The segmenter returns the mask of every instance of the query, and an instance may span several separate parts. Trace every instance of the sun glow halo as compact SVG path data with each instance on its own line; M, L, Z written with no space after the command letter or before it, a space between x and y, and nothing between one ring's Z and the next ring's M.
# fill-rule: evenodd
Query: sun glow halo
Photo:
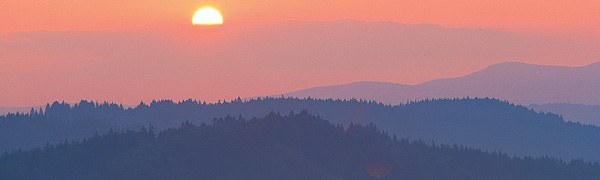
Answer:
M216 10L212 8L203 8L199 10L198 10L193 17L192 21L194 25L218 25L223 24L223 19L220 13Z

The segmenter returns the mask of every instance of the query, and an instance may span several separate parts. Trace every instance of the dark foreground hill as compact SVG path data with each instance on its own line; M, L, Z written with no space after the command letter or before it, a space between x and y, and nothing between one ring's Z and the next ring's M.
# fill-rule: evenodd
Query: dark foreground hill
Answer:
M152 128L144 128L138 132L129 131L120 133L110 132L102 136L96 135L81 142L72 143L66 142L56 146L52 145L28 151L20 151L0 156L0 179L10 180L15 179L83 179L87 180L100 179L141 179L145 180L158 179L255 179L259 180L270 179L338 179L342 180L361 179L416 179L507 180L529 180L600 179L600 165L575 160L568 163L550 158L513 158L501 153L489 153L460 146L431 145L418 141L411 142L382 133L372 124L365 126L352 124L347 128L336 126L310 115L305 110L299 114L290 113L287 117L272 113L261 119L253 118L247 121L242 118L226 118L214 119L211 125L202 124L198 126L185 122L177 129L169 129L156 134Z
M116 131L128 129L136 130L144 126L153 125L158 130L177 127L186 120L195 124L208 123L215 117L224 117L228 115L250 117L259 117L272 111L286 113L291 111L299 112L305 109L334 124L342 124L347 127L350 122L361 124L374 123L383 130L402 138L449 144L461 144L465 146L479 148L486 151L501 151L510 155L539 157L546 156L561 158L567 160L581 158L587 161L600 161L600 128L565 122L557 115L536 112L524 107L493 99L457 99L427 100L396 106L388 106L372 102L346 100L283 99L269 98L244 102L240 100L210 104L188 101L176 103L169 101L160 101L140 105L132 109L125 109L121 106L113 104L100 104L84 101L73 106L61 103L49 104L44 112L33 111L29 114L12 114L0 118L0 148L10 151L20 147L25 150L43 146L47 143L54 144L67 140L80 140L86 137L90 137L96 132L103 134L111 128Z

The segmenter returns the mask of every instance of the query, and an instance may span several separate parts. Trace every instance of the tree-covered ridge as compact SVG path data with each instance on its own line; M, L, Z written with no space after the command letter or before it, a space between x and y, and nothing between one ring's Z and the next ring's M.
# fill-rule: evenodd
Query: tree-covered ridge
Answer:
M102 134L111 129L118 131L129 129L136 130L145 125L151 124L158 130L177 127L183 122L187 121L195 124L208 123L215 117L236 116L241 114L247 117L259 117L270 112L285 112L306 110L332 123L348 126L351 122L358 124L374 123L383 130L402 138L449 144L462 144L466 146L480 148L487 151L501 151L510 155L539 157L548 156L566 159L582 158L587 161L600 161L600 134L599 127L563 122L561 117L554 114L538 113L532 110L500 100L484 98L446 99L424 100L391 106L370 101L352 100L277 98L265 98L247 101L237 100L211 104L190 100L175 102L167 100L152 102L148 104L142 103L134 108L128 108L115 104L83 101L73 105L56 102L48 105L44 111L33 110L30 114L12 114L0 117L0 151L21 149L26 150L41 146L47 143L54 144L67 140L80 140L97 132Z
M362 125L351 124L348 128L330 123L302 111L298 114L291 113L285 117L273 112L263 118L253 118L248 120L230 117L214 119L211 125L203 124L196 126L188 122L182 123L178 129L169 129L156 133L153 127L145 128L137 132L129 131L119 133L112 131L101 136L97 134L81 142L65 142L28 151L18 151L0 156L0 179L145 179L261 179L389 179L464 179L491 180L495 179L528 180L541 179L545 180L584 179L600 179L600 165L576 160L566 163L560 160L549 158L512 158L505 154L494 152L490 153L460 146L433 145L418 141L411 142L405 139L398 139L378 130L374 124Z

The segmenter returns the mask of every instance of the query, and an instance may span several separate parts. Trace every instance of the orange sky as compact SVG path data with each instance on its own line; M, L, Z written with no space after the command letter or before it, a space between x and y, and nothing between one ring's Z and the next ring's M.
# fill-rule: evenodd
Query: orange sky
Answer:
M0 8L0 33L19 31L55 30L110 29L160 27L187 25L196 9L209 5L217 8L224 14L226 23L238 24L293 19L308 21L344 19L348 18L364 21L393 21L412 24L430 23L448 27L488 28L506 31L533 33L555 33L583 36L597 36L600 32L600 1L596 0L431 0L323 0L316 1L298 0L209 0L205 1L191 0L92 0L1 0Z
M0 106L37 106L53 101L77 102L82 99L137 104L140 100L165 99L181 100L189 98L210 101L276 94L312 87L363 81L382 81L409 84L415 84L434 79L461 76L500 62L515 61L539 64L581 66L600 60L600 0L561 1L555 0L506 0L498 1L476 0L323 0L316 1L296 0L229 0L225 1L119 0L0 0ZM205 6L215 7L223 13L225 25L211 27L193 27L191 21L194 11ZM359 21L334 21L340 19L354 19Z

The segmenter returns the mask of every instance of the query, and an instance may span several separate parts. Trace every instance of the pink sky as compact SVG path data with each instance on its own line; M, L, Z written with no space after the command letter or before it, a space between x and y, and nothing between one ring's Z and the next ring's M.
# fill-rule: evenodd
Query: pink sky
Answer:
M226 23L239 24L295 19L304 21L331 20L351 18L362 21L392 21L413 24L429 23L454 28L485 28L505 31L524 32L536 34L543 33L554 33L597 37L600 32L600 22L596 21L600 16L600 1L594 0L512 0L492 1L470 0L352 0L301 1L293 0L210 0L204 1L182 0L178 1L146 0L105 1L75 0L40 1L36 0L2 0L0 8L0 32L51 30L75 30L141 28L188 25L195 10L205 6L214 6L223 13Z
M434 79L460 76L476 71L492 64L509 61L570 66L582 66L600 60L600 1L593 0L573 1L546 0L542 1L488 1L472 0L450 1L357 1L267 1L263 0L198 1L50 1L0 1L0 106L34 106L57 100L75 102L84 99L133 104L154 99L167 99L180 100L190 98L209 101L242 97L276 94L312 87L361 81L382 81L409 84L415 84ZM225 25L209 27L191 26L193 11L205 6L217 7L223 14Z

